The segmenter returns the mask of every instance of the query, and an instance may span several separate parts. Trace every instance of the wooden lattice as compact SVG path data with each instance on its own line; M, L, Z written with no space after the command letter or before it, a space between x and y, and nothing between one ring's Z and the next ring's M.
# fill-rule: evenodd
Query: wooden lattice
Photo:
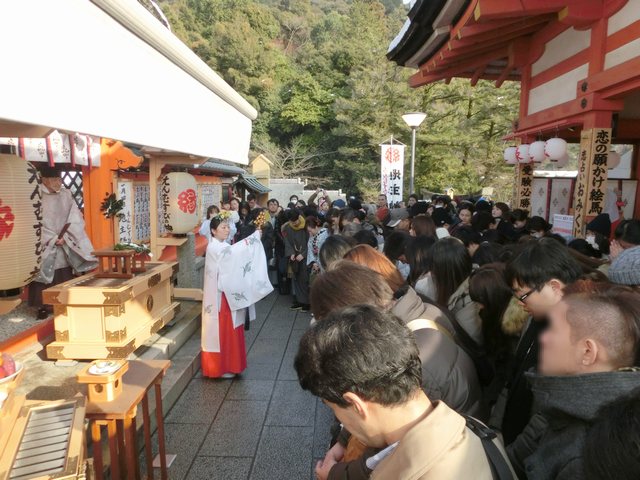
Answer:
M74 199L79 209L84 212L83 184L83 180L82 171L71 170L69 171L64 171L60 174L64 184L71 192Z

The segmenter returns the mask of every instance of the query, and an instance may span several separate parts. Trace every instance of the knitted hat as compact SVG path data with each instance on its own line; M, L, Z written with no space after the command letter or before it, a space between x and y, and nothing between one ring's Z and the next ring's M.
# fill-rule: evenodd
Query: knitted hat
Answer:
M337 199L333 201L333 207L338 208L344 208L346 205L345 201L342 199Z
M586 225L586 229L594 232L599 233L608 238L611 233L611 223L610 218L608 213L602 213L597 215L593 220Z
M432 215L432 219L434 220L436 227L441 227L445 224L451 224L452 220L446 211L442 208L438 208L433 211Z
M640 285L640 246L636 246L625 250L619 254L617 258L612 263L609 269L608 275L611 282L624 285L636 286Z

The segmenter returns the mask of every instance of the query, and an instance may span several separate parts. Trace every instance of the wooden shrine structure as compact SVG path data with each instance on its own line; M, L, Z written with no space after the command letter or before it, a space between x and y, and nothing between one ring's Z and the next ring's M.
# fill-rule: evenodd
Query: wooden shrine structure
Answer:
M410 86L417 87L441 80L448 82L453 78L468 78L472 86L482 79L493 81L498 88L507 80L521 81L520 112L511 138L526 143L540 137L561 137L572 143L580 143L579 170L572 194L572 209L574 216L574 234L583 233L586 220L602 212L607 182L607 160L612 144L634 144L631 173L637 187L640 137L640 1L627 0L416 0L412 5L407 22L389 48L388 58L403 66L419 69L410 79ZM532 165L516 165L518 190L513 207L530 207ZM640 214L640 189L634 188L634 216Z

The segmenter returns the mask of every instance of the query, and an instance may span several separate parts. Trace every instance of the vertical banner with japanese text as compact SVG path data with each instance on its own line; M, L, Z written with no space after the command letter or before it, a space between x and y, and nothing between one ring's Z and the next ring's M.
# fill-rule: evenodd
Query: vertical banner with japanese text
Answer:
M116 195L118 199L123 201L123 207L118 216L117 230L118 230L116 235L118 243L128 243L133 241L132 235L133 231L133 184L129 181L124 181L120 182L117 182L117 191Z
M531 202L533 178L533 173L534 171L533 164L529 163L525 164L519 164L515 167L520 170L517 179L517 192L518 190L516 208L518 208L529 211L531 210Z
M596 128L593 132L591 157L589 175L587 183L588 192L586 208L586 217L596 216L603 212L605 198L607 187L608 169L607 164L611 141L611 128Z
M399 202L403 200L403 178L404 156L404 145L400 144L381 144L381 192L386 194L389 205Z
M574 190L573 209L574 222L573 231L573 237L579 237L584 236L584 229L586 224L585 219L586 213L585 208L587 201L587 193L588 189L587 185L589 174L593 130L590 129L581 131L580 149L578 161L578 171Z

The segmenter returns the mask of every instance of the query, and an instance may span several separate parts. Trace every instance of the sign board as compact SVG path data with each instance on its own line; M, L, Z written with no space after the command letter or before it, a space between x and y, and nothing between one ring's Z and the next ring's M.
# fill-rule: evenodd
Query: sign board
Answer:
M580 237L584 235L584 229L586 224L585 219L586 213L587 193L588 189L587 185L589 174L589 168L591 153L593 129L581 131L580 151L578 161L578 172L574 192L574 199L573 203L574 213L574 217L573 237Z
M128 243L133 241L132 237L133 229L133 204L132 183L128 181L117 182L117 191L116 195L119 200L123 200L123 207L118 218L118 226L117 239L119 243Z
M533 179L533 173L534 171L533 164L530 163L526 164L517 164L515 168L519 170L519 174L517 178L517 199L516 208L518 208L529 211L531 210L531 203Z
M381 192L386 194L388 205L403 201L403 178L404 156L404 145L398 144L383 144L381 147Z
M587 184L588 192L586 208L586 216L596 216L603 212L606 192L608 171L607 164L611 141L611 128L599 128L594 130L592 141L589 175Z
M553 214L553 227L552 229L553 233L556 233L566 237L570 237L573 236L574 215L567 215Z

